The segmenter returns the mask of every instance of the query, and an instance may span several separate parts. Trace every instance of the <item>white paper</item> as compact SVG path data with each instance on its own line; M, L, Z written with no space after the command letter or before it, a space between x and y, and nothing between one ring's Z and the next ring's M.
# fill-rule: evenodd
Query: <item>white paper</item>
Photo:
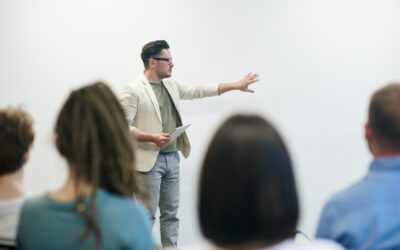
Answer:
M184 125L176 128L175 130L170 133L170 138L169 142L162 147L163 148L167 147L170 143L177 139L189 126L191 126L190 122L189 124Z

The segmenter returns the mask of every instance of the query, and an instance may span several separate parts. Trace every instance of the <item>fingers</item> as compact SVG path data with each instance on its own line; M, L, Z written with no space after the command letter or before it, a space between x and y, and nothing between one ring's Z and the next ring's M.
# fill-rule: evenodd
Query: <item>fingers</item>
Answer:
M169 142L170 138L170 135L167 133L160 133L159 145L162 146Z
M244 85L243 85L241 90L245 92L254 93L255 91L251 89L248 88L249 85L254 83L255 82L259 81L259 75L256 73L251 73L251 72L247 74L243 80L244 80Z
M247 92L254 93L255 91L251 89L248 88L243 91Z
M260 76L256 73L249 72L246 76L249 77L257 77Z
M253 83L259 80L258 77L260 76L256 73L252 74L254 73L248 73L246 77L251 83Z
M161 144L164 144L168 142L169 140L169 138L163 138L159 140L160 145Z
M161 142L168 142L170 139L170 137L164 137L159 140Z
M247 87L246 88L242 88L241 91L245 92L254 93L255 91Z
M161 146L162 146L169 142L171 137L169 133L156 133L158 134L154 134L154 138L153 142L158 145Z
M252 84L253 83L259 81L259 75L255 73L251 73L251 72L249 73L245 76L243 80L244 80L246 85Z

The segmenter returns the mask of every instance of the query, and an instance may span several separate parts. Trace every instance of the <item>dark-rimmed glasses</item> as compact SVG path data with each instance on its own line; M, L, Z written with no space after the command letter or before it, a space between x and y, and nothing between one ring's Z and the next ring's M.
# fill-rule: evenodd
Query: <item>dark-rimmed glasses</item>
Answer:
M154 58L150 58L158 61L164 61L168 63L169 64L173 63L172 62L172 58L166 58L152 57Z

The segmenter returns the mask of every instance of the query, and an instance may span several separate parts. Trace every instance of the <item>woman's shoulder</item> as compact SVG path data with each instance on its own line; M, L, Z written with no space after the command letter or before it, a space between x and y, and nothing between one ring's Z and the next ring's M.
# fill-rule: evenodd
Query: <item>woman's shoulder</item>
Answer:
M20 214L20 221L26 223L24 222L40 221L44 218L48 218L48 212L51 210L57 209L57 205L55 201L53 201L49 198L48 194L43 194L43 195L27 197L24 201L21 207Z
M41 209L42 207L47 205L50 201L48 194L41 194L43 195L38 195L34 196L30 195L31 196L26 196L24 197L23 206L24 208L28 208L32 209L39 208Z
M134 212L141 213L146 210L144 204L141 202L137 200L132 197L127 197L115 194L108 191L104 189L99 189L98 192L98 199L97 201L99 205L98 207L101 207L105 209L109 210L109 212L125 212L123 211L130 213Z

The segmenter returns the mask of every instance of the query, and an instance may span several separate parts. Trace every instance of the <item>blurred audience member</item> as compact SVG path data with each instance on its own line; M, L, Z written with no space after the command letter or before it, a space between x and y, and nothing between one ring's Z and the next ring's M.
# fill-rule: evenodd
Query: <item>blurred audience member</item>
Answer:
M129 134L129 128L122 109L115 96L107 85L99 82L94 84L83 87L72 92L60 111L55 127L56 145L59 152L66 160L68 164L69 174L64 186L58 190L32 200L28 199L22 208L17 237L17 245L19 249L35 250L52 249L62 250L99 249L125 249L146 250L153 249L155 245L151 236L150 216L141 200L145 200L143 192L138 182L134 164L135 156L133 148L133 142Z
M213 138L207 152L201 171L198 208L201 230L206 239L211 243L207 246L199 246L192 249L241 249L263 249L286 250L294 249L323 250L338 250L342 248L334 243L320 240L299 244L294 241L299 214L299 205L292 165L287 148L276 129L267 121L258 116L248 115L236 115L224 122Z
M330 199L323 209L317 231L317 236L334 240L340 243L347 249L371 250L378 249L400 249L400 191L399 187L400 179L400 83L394 83L377 90L372 96L369 106L368 120L365 126L365 138L373 158L365 177L345 190L337 194Z
M27 112L20 108L7 107L0 109L0 245L14 245L16 230L18 223L19 215L21 207L26 198L25 192L22 184L23 168L29 157L29 152L34 140L33 119Z

